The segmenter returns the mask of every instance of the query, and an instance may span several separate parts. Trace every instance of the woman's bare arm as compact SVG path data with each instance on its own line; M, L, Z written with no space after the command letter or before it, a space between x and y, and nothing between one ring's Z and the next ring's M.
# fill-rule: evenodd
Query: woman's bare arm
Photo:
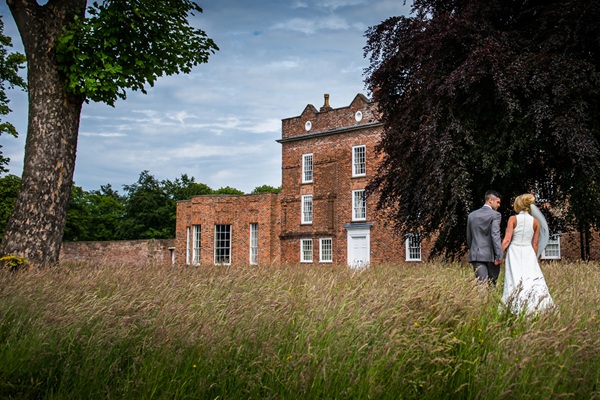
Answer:
M537 255L538 250L539 246L540 226L539 222L535 219L534 218L533 226L534 230L534 234L532 240L532 244L535 254Z
M503 252L505 252L509 245L511 241L513 232L515 227L516 227L516 218L515 216L511 216L508 221L507 226L505 233L505 236L502 242L502 248Z

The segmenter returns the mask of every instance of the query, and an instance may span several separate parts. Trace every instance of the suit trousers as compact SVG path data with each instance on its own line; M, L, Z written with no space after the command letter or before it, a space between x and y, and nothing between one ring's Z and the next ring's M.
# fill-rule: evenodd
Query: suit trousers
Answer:
M471 263L473 266L476 277L480 282L485 282L493 284L491 285L496 285L497 280L499 276L500 270L500 265L497 265L493 262L486 262L472 261Z

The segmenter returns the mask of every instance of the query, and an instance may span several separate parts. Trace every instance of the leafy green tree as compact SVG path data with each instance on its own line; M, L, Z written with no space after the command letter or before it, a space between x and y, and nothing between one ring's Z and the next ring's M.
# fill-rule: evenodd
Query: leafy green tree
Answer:
M91 222L91 217L88 205L88 193L84 191L81 187L75 185L72 187L67 214L65 228L63 236L63 241L84 241L89 240L90 229L93 229Z
M125 193L124 216L119 228L119 236L123 239L146 239L171 238L175 237L175 232L176 216L174 212L173 201L160 182L147 171L143 171L140 175L138 181L131 185L124 185Z
M20 178L14 175L7 175L0 178L0 239L2 238L6 223L13 210L21 180Z
M253 194L270 193L280 193L281 191L281 187L277 187L277 188L267 185L262 185L253 189L251 193Z
M411 17L392 17L368 30L365 54L370 60L365 80L381 112L385 130L379 146L384 157L376 177L369 186L369 193L378 193L378 208L389 213L400 233L416 232L435 236L434 253L454 257L464 253L467 214L482 203L485 190L494 189L503 194L506 206L515 195L533 190L554 209L572 208L574 225L582 227L597 226L600 197L587 197L588 188L597 186L600 170L599 121L600 101L600 24L600 3L589 0L482 1L478 0L415 0ZM593 210L593 215L586 215L582 210ZM510 213L510 207L503 207L505 215Z
M103 186L99 190L85 191L80 187L74 186L71 194L63 240L68 241L103 241L108 240L160 238L171 238L175 236L176 206L177 201L185 200L197 195L212 194L212 189L204 184L195 182L195 179L184 174L173 181L167 180L160 182L147 171L143 171L135 184L125 186L126 195L122 196L108 184Z
M9 101L5 91L17 87L26 89L26 84L22 77L18 75L19 69L23 68L25 60L25 55L18 53L9 53L8 48L12 47L12 42L11 38L3 34L4 24L0 16L0 117L5 116L11 112L11 110L8 105ZM6 133L17 138L17 132L14 125L0 118L0 135ZM2 147L0 144L0 174L8 172L5 166L10 160L2 155Z
M213 194L222 195L242 195L245 193L244 192L234 188L227 186L226 186L213 191Z
M203 11L193 0L105 0L100 4L96 2L86 9L87 0L51 0L40 4L35 0L6 0L18 28L28 58L27 73L29 96L29 115L22 183L13 214L7 224L0 250L0 254L11 254L24 257L37 264L53 264L57 262L64 229L73 180L80 115L83 102L91 100L114 104L117 98L126 98L126 90L144 90L146 85L152 86L158 77L167 74L187 73L195 65L207 62L209 55L219 49L203 30L190 27L188 14Z
M177 202L190 199L194 196L212 194L213 190L206 184L196 182L194 177L189 178L187 174L182 174L180 178L177 178L173 181L168 180L162 181L162 186L169 199L167 206L169 209L169 221L172 221L172 231L168 237L175 237L176 219L176 214Z
M124 199L119 195L117 191L113 190L110 184L102 186L100 190L84 191L79 186L74 186L71 194L63 240L64 241L98 241L115 240L119 239L118 232L120 224L124 214Z
M169 197L175 201L185 200L190 199L194 196L212 194L213 190L205 184L196 182L194 177L189 178L187 174L182 174L180 178L176 178L174 181L166 180L162 182L165 190Z
M126 200L117 191L112 188L110 184L101 186L101 190L95 190L90 192L88 201L90 209L91 221L93 228L92 233L88 240L102 241L107 240L116 240L121 238L117 234L125 212L124 204Z

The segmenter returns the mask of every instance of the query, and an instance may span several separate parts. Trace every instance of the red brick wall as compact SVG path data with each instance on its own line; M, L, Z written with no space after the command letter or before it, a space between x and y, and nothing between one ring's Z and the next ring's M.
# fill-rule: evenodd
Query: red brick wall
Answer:
M188 227L193 237L192 225L201 225L201 265L212 265L214 261L214 232L216 224L222 224L231 225L232 242L231 247L231 264L249 264L250 244L250 223L258 223L258 264L267 264L278 261L280 257L278 235L280 219L279 194L253 194L240 196L232 195L216 195L198 196L186 201L178 202L177 209L176 245L176 263L186 264L187 232ZM192 238L190 238L190 247L193 247Z
M61 247L60 256L60 261L84 261L102 264L119 264L142 265L152 264L161 265L171 265L171 253L172 249L175 245L175 239L162 239L158 240L105 241L75 242L64 242Z
M370 102L364 95L358 94L349 106L340 108L322 107L318 111L313 105L309 104L304 110L300 116L288 118L282 120L282 139L286 139L312 134L310 133L321 132L346 127L357 127L361 125L372 123L378 123L379 119L375 104ZM355 121L355 115L356 111L362 111L363 117L361 121ZM309 120L312 126L308 132L305 127Z
M380 160L375 151L375 147L381 136L382 125L378 123L375 105L359 94L349 106L335 109L323 107L318 111L310 104L300 116L283 120L282 127L282 186L281 200L282 212L281 237L281 260L286 263L296 263L300 261L300 239L313 239L313 263L319 263L319 238L333 238L333 263L347 264L347 231L343 226L352 222L352 191L366 188L368 181L375 173ZM397 237L390 228L385 226L385 219L375 215L376 198L368 198L366 222L372 222L370 247L372 263L385 262L401 262L406 259L404 238ZM366 177L352 177L352 156L353 146L366 145ZM301 224L302 195L313 194L313 224ZM302 158L304 154L312 154L314 175L312 183L302 183ZM362 113L362 120L358 121L354 118L358 110ZM305 129L307 120L311 123L310 130Z

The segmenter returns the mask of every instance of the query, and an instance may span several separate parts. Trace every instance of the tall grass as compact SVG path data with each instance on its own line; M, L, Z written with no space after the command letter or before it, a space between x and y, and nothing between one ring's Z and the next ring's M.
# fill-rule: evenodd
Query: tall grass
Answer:
M600 331L599 327L600 267L597 263L544 263L543 268L558 311L530 318L512 315L498 308L502 287L488 291L475 284L469 265L439 263L373 266L360 272L334 266L240 267L160 267L100 266L68 263L52 269L0 273L0 398L72 398L209 399L255 398L495 399L600 398Z

